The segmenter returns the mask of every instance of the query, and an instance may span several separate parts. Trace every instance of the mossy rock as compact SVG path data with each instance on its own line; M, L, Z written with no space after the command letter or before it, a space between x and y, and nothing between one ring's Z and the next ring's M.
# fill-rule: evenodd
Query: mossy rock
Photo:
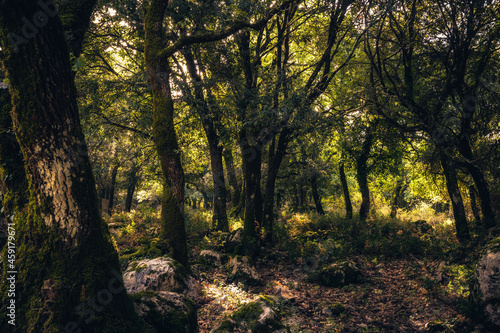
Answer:
M215 251L211 250L202 250L200 254L198 260L201 264L214 267L219 267L222 265L223 259L222 255L219 253Z
M363 275L359 269L352 263L347 261L335 263L320 268L316 270L309 274L308 279L309 281L316 282L322 285L329 287L337 287L337 288L352 284L357 284L364 283L365 279Z
M262 283L261 277L254 267L250 258L246 256L235 256L229 260L229 261L226 265L228 272L227 282L241 282L248 285L261 285Z
M198 332L197 323L196 307L193 301L184 295L171 292L160 292L144 291L130 296L133 301L135 310L146 323L152 333L191 333Z
M243 244L244 240L244 235L243 228L240 228L232 232L225 243L225 249L226 253L231 253L235 254L240 255L244 253L244 248Z
M272 296L262 295L255 300L242 306L233 312L220 322L216 327L211 330L211 333L222 333L240 331L252 333L282 333L289 332L289 329L282 324L280 318L277 313L279 300Z
M147 259L131 262L123 274L124 284L128 292L132 294L144 291L166 291L170 292L183 293L193 298L198 297L201 289L198 282L192 277L184 267L172 258L162 257L161 258Z

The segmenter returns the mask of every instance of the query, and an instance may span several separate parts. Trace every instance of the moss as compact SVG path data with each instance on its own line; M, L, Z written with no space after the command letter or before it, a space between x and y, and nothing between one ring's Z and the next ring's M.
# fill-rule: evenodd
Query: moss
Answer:
M193 332L197 331L196 307L192 300L186 297L182 296L183 306L179 307L177 303L169 300L163 297L158 293L149 291L145 291L131 295L131 297L135 303L141 303L145 305L150 309L146 311L144 318L147 324L151 326L154 331L170 333ZM151 299L158 298L161 306L165 306L169 308L167 313L162 313L163 310L160 311L156 303Z

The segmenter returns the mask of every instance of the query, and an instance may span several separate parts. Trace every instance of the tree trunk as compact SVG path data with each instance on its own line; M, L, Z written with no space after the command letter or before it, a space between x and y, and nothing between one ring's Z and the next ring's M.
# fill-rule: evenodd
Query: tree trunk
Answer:
M345 173L345 168L344 163L342 160L339 165L339 171L340 179L342 186L345 205L346 214L346 218L348 219L352 219L353 210L351 201L350 196L349 190Z
M266 242L271 243L274 225L274 208L275 186L278 173L280 167L284 157L286 155L286 151L289 139L288 134L288 129L284 128L279 137L276 149L275 148L276 137L273 138L269 151L268 171L267 178L262 224L266 232L265 237Z
M390 216L392 218L396 218L397 214L397 210L400 206L400 201L401 194L403 187L403 179L399 178L396 183L396 186L393 201L391 205L391 209Z
M114 200L115 195L115 191L116 179L119 167L118 163L113 166L113 167L111 175L111 181L109 191L109 204L107 208L108 214L111 216L113 212Z
M485 227L488 228L494 227L496 223L495 220L495 214L492 207L490 193L488 184L481 169L473 162L474 157L468 140L463 139L458 146L462 156L464 156L467 169L472 177L476 186L478 194L480 200L481 210L483 214L483 222Z
M370 211L370 194L368 184L368 168L367 163L373 140L373 134L368 131L365 139L363 143L361 152L357 160L357 177L358 183L362 198L362 202L360 208L359 215L359 219L361 223L365 223Z
M251 245L256 247L258 236L257 231L257 227L260 227L262 220L262 197L260 188L261 174L261 150L244 145L242 147L242 157L245 164L245 198L244 225L245 234L249 239L250 243L256 243ZM246 152L253 152L248 156Z
M135 191L137 184L139 178L137 174L139 170L139 166L134 162L134 163L129 173L127 184L127 194L125 202L125 210L126 212L130 212L134 196Z
M16 134L23 156L30 189L29 203L12 221L15 232L15 262L4 261L2 281L15 277L15 297L10 295L8 283L2 283L1 290L2 305L16 303L15 327L6 322L7 306L1 308L0 332L32 332L91 331L108 332L144 332L121 281L120 265L107 228L99 214L95 184L80 123L68 48L64 37L62 24L52 1L7 0L0 2L0 44L2 48L2 62L7 72L13 104L12 115ZM88 21L95 1L82 1L78 4L86 4L88 10L80 13L79 19ZM11 43L14 33L19 43Z
M194 103L196 107L202 123L205 132L209 147L214 192L213 199L213 215L212 224L216 230L225 231L229 231L226 207L226 202L227 196L224 175L222 151L224 149L220 143L220 139L216 129L216 123L219 122L217 109L212 111L209 105L206 101L201 84L202 80L198 73L198 70L195 63L193 55L189 49L184 49L183 53L190 75L194 82L195 99ZM198 58L198 65L200 66L201 62Z
M478 207L477 205L476 192L474 185L470 184L468 189L469 191L469 195L471 207L471 210L475 219L476 223L480 223L481 221L481 219Z
M315 204L317 213L323 215L325 214L323 209L317 186L317 178L318 177L314 176L311 178L311 182L312 194Z
M236 207L239 205L241 194L241 187L238 183L231 149L223 149L223 155L226 167L227 177L228 175L229 184L232 189L232 194L231 199L232 207Z
M465 243L469 238L469 230L466 217L462 196L459 189L457 179L456 170L451 159L443 152L440 153L440 158L446 180L446 184L449 196L452 203L452 207L455 221L455 225L458 239L460 243Z
M188 268L188 256L183 208L184 200L184 190L185 180L180 158L180 153L174 123L174 108L170 84L170 66L167 59L161 57L164 44L163 20L168 2L153 0L145 11L145 57L147 70L153 98L153 138L160 161L164 180L163 185L161 220L162 229L161 234L173 251L173 258Z

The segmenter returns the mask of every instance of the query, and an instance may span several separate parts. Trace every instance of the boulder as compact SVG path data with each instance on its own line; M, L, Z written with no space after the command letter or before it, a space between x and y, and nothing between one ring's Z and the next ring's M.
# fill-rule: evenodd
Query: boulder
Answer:
M241 254L243 253L243 239L244 241L243 227L232 232L225 243L225 247L226 253L230 253Z
M476 288L476 297L479 304L483 306L486 316L490 322L499 327L500 327L500 238L496 238L487 245L483 254L478 262L476 270L477 285Z
M125 288L130 295L144 291L167 291L171 292L182 293L193 299L197 299L200 295L201 287L195 279L187 273L186 269L172 258L164 257L159 258L138 260L130 263L123 275Z
M281 323L281 319L277 313L279 301L276 297L261 295L253 301L242 306L237 309L230 314L211 330L211 333L248 332L249 333L286 333L290 331Z
M148 326L150 332L155 333L191 333L198 332L197 323L196 306L189 298L181 294L163 291L156 292L146 291L130 295L134 305L135 310L144 320Z
M308 279L310 281L317 282L322 285L329 287L342 287L346 285L363 283L365 279L359 268L358 268L352 263L348 261L343 261L324 266L316 270L309 274Z
M198 261L205 265L219 267L222 265L222 256L218 252L211 250L204 250L200 253Z
M250 258L246 256L235 256L229 260L226 267L229 272L228 277L228 282L241 282L245 284L252 285L258 285L262 284L261 277L252 264Z

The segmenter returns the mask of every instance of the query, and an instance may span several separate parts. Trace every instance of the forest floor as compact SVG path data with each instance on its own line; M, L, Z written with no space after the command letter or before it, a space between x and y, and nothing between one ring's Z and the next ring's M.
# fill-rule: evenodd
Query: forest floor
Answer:
M460 296L447 292L436 279L442 278L440 268L440 262L424 261L414 257L410 258L385 260L379 263L376 258L361 255L350 259L360 267L367 281L363 284L346 286L342 288L325 287L306 281L307 267L299 263L288 262L284 253L275 252L273 257L282 259L269 260L265 258L256 262L256 267L264 282L262 286L248 287L224 283L228 273L220 268L210 268L201 274L203 287L206 293L206 298L198 311L200 332L207 332L229 312L260 294L281 296L284 301L283 322L290 328L291 332L420 332L424 331L439 332L482 332L481 327L474 327L473 323L456 308L460 305ZM341 311L330 310L335 303Z

